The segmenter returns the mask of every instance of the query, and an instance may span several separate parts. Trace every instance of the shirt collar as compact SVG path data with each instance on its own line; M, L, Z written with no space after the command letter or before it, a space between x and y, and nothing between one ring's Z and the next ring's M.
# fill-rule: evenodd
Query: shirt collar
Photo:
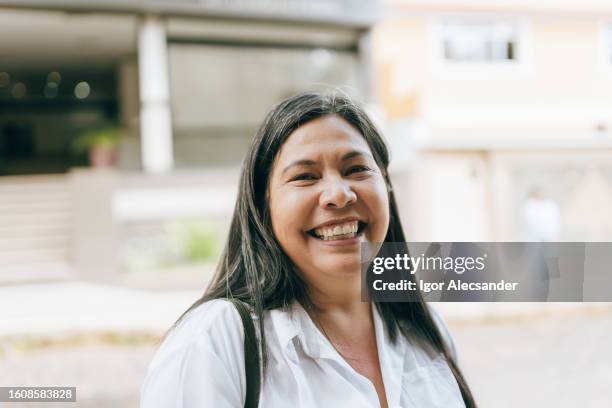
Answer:
M279 340L281 346L284 350L290 345L292 341L299 333L299 327L295 319L295 307L293 303L288 309L282 308L271 310L270 314L273 326Z
M318 358L322 357L323 343L324 339L318 329L312 321L310 317L299 302L294 301L288 310L282 309L276 309L271 312L272 321L280 343L281 347L288 357L297 362L297 356L295 348L298 342L305 353L312 358Z
M299 344L305 354L312 358L326 358L337 360L341 358L317 327L299 302L295 301L287 311L278 309L272 311L272 320L282 348L287 357L295 363L300 361L295 347ZM389 406L398 406L401 392L401 385L406 349L403 339L400 335L396 343L392 344L385 328L384 322L376 306L372 301L372 308L378 353Z
M295 300L287 311L280 309L273 310L271 315L275 331L276 331L282 349L287 353L289 357L297 357L295 353L296 340L299 342L304 352L312 358L328 358L337 359L337 354L333 349L329 342L323 335L300 303ZM382 319L375 304L371 303L378 349L380 354L385 353L393 354L401 352L399 344L392 346ZM378 357L382 359L383 355Z
M305 353L312 358L329 358L336 359L337 357L333 349L327 340L320 331L313 321L310 316L299 302L294 302L294 309L296 322L299 329L297 336Z

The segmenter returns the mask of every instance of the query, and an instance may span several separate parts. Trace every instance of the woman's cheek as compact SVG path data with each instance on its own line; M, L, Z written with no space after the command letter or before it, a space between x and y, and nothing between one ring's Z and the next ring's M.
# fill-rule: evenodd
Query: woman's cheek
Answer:
M362 190L362 195L364 203L368 208L368 212L370 213L372 227L369 238L373 242L383 242L387 232L389 220L389 207L388 194L385 183L377 180L372 180L372 183L368 186L369 188Z
M363 185L359 190L358 194L369 208L376 212L384 211L388 209L388 192L385 183L374 179Z
M283 232L284 236L293 235L302 230L307 225L303 217L309 213L307 206L307 196L302 192L294 190L287 190L278 195L278 213L283 215L279 218L278 226Z

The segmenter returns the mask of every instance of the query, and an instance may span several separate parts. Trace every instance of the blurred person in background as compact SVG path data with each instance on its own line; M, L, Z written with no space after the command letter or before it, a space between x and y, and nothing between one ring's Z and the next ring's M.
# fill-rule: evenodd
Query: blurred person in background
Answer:
M558 204L550 198L546 197L540 187L535 187L530 190L526 199L523 204L523 218L526 236L526 241L547 242L553 242L559 239L561 227L561 212Z
M361 301L361 243L405 242L388 172L389 154L380 134L363 110L346 96L337 94L305 93L284 100L268 114L252 142L242 168L238 195L228 239L214 279L203 296L178 319L151 363L141 394L141 408L236 407L250 406L277 407L320 407L335 406L370 407L476 407L474 400L457 364L454 345L443 322L424 302L419 294L416 302L390 303ZM263 379L254 402L247 394L249 378L245 371L245 334L240 316L230 300L239 300L248 307L257 328Z

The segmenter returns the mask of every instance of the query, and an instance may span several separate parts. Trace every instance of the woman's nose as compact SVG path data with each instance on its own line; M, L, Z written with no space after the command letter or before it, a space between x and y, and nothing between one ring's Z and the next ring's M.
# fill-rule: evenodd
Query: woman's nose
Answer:
M323 191L320 196L320 206L327 208L342 208L348 205L355 203L357 199L356 193L352 190L346 181L337 179L335 180L331 180L326 183Z

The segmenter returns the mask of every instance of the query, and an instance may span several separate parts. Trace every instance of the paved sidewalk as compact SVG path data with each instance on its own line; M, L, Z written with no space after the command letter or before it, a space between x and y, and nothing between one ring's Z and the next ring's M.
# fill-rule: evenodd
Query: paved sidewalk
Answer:
M25 335L38 336L109 332L146 332L154 334L164 333L188 306L200 297L203 289L162 291L138 289L116 286L79 282L58 282L33 284L0 286L0 337ZM612 304L598 303L436 303L436 307L447 322L486 321L531 316L589 312L600 310L610 310Z
M495 303L491 302L473 302L455 303L451 302L443 303L435 302L435 307L448 323L494 322L513 321L537 318L554 317L573 315L595 315L612 311L612 303L596 302L502 302Z
M58 335L74 333L103 332L143 332L162 333L169 328L182 312L201 296L203 289L174 291L153 291L97 284L77 282L59 282L53 283L18 285L0 287L0 308L2 316L0 320L0 336L27 335Z
M156 291L78 282L0 286L0 385L64 385L77 387L79 396L75 408L137 407L140 387L160 337L186 308L201 295L201 290ZM580 406L609 407L612 396L609 382L612 375L612 355L607 345L612 334L612 309L610 304L474 303L437 303L436 307L447 322L456 344L463 369L481 406L495 408L556 406L560 408ZM111 336L97 336L101 333L112 333ZM35 405L23 404L14 407L29 407Z

